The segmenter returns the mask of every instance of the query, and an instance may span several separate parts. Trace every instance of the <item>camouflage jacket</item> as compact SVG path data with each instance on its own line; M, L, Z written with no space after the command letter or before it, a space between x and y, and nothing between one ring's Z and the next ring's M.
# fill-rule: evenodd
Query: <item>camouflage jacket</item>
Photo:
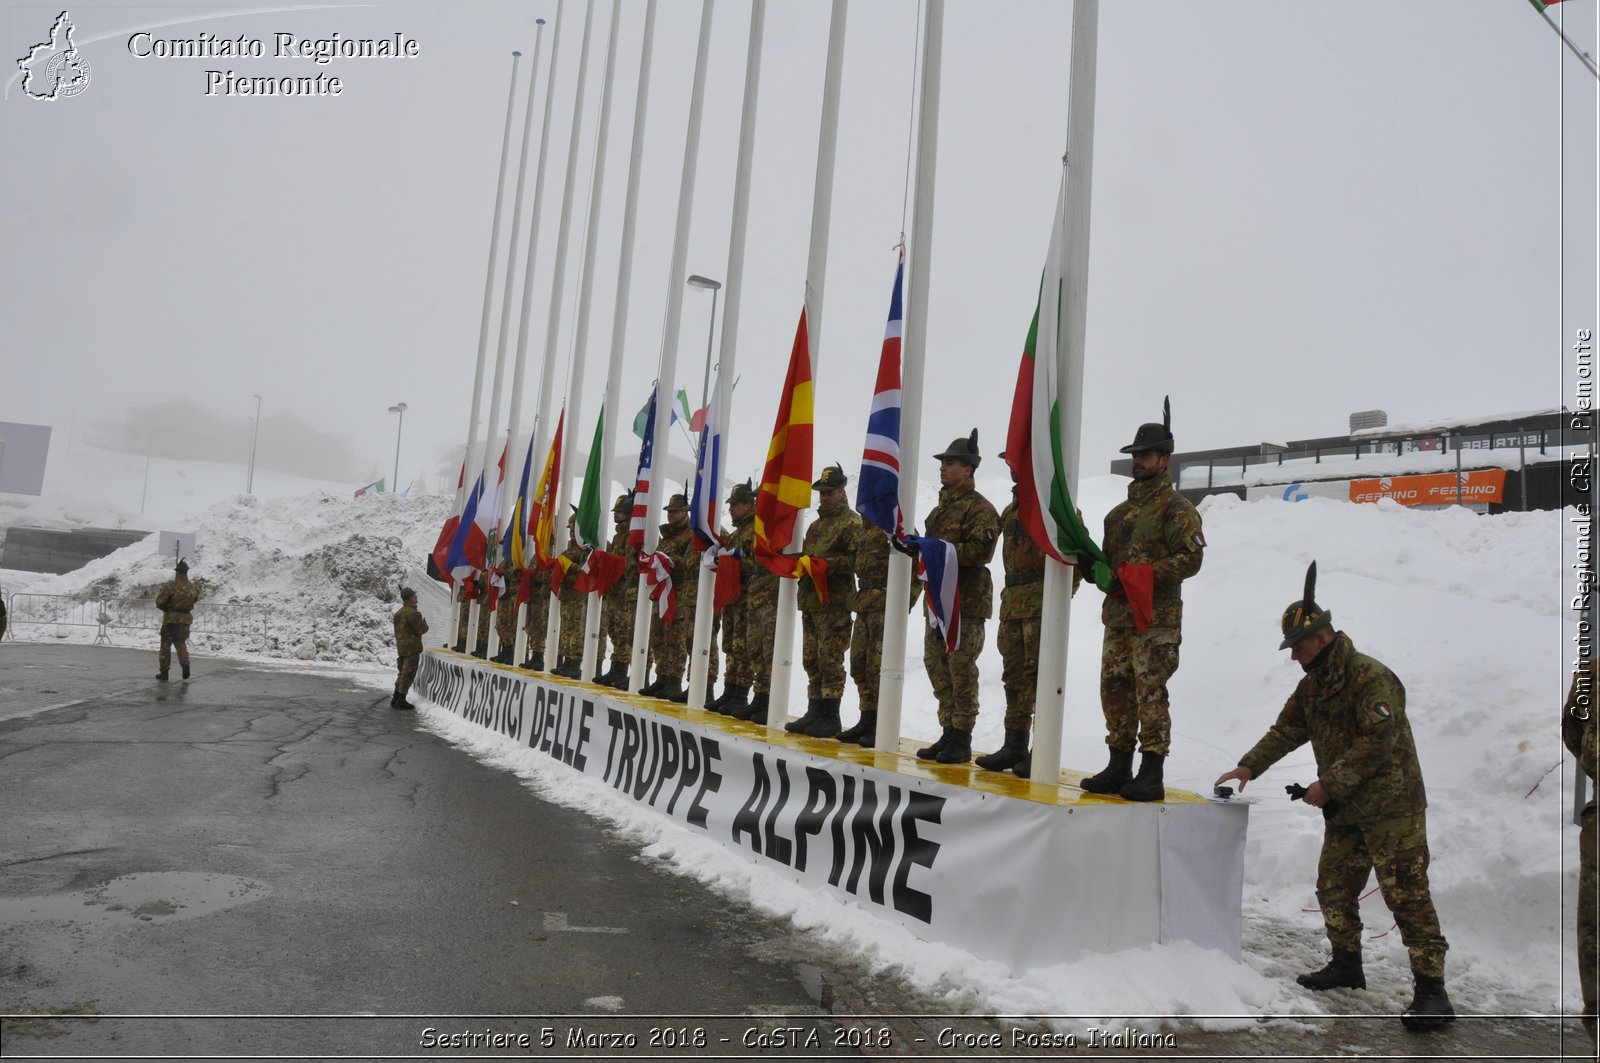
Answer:
M926 518L924 535L950 542L956 549L959 567L958 588L961 618L982 620L993 616L993 587L988 566L993 557L999 539L1000 519L993 506L971 486L941 489L939 502Z
M418 655L423 651L423 636L428 630L428 625L426 620L415 606L405 605L394 614L393 622L397 653L400 657Z
M1310 741L1317 765L1318 779L1338 807L1327 819L1333 825L1356 825L1417 813L1427 807L1424 785L1412 735L1405 713L1405 690L1400 680L1382 663L1357 651L1348 636L1339 632L1320 663L1304 676L1267 733L1238 763L1258 776L1287 754Z
M754 554L755 538L755 519L753 511L742 520L734 519L733 530L725 541L725 546L739 551L741 593L736 603L746 607L772 609L776 604L778 588L778 578L756 559Z
M885 611L888 572L891 549L889 536L863 517L861 521L861 533L854 561L854 569L857 579L854 610L858 616L883 615ZM907 610L914 606L920 594L921 584L914 576L910 581L910 591Z
M1045 555L1022 525L1017 502L1012 501L1002 513L1000 519L1003 538L1001 551L1005 576L1005 586L1001 593L1000 616L1001 621L1035 618L1042 615Z
M1563 708L1562 737L1566 748L1576 757L1581 770L1593 781L1600 775L1600 737L1596 724L1596 699L1600 692L1600 658L1593 658L1584 669L1575 675ZM1596 800L1592 797L1583 810L1586 815L1596 807Z
M803 554L827 561L828 602L822 603L811 579L802 577L799 581L797 600L801 612L850 613L854 607L855 589L855 555L862 537L861 518L843 501L835 505L819 507L816 519L808 526L804 539Z
M672 584L676 595L678 619L688 615L692 619L698 587L698 570L701 554L695 547L693 534L690 523L686 520L679 524L666 523L660 526L660 535L657 549L668 556L672 563Z
M569 559L572 563L568 568L559 589L559 599L564 603L569 603L586 596L582 593L576 590L574 586L579 568L584 560L587 551L573 538L560 556Z
M607 590L605 597L606 601L625 602L633 602L637 597L638 577L636 566L637 550L629 544L629 529L626 524L620 530L615 531L606 547L607 552L623 558L626 563L623 575Z
M1205 544L1200 517L1192 504L1174 489L1170 476L1165 473L1151 480L1130 482L1127 499L1106 515L1103 548L1113 572L1122 564L1151 564L1155 574L1153 628L1179 629L1182 621L1181 582L1200 571ZM1130 605L1124 595L1118 592L1106 596L1101 614L1106 628L1130 629L1135 626Z
M155 605L163 612L162 623L192 624L192 610L200 596L199 588L185 576L178 576L162 585L156 596Z

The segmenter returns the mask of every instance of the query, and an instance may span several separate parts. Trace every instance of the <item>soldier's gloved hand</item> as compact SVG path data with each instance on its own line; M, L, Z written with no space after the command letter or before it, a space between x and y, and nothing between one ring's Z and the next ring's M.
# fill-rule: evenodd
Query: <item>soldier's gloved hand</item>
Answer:
M891 547L903 554L915 560L919 557L919 549L916 543L909 541L901 542L897 541L891 537L890 542Z

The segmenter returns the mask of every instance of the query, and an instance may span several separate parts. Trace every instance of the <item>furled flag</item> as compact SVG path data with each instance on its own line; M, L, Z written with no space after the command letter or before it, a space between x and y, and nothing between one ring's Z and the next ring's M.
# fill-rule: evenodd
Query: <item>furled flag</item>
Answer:
M649 495L652 471L654 426L659 389L658 384L652 391L643 432L628 539L629 544L636 549L642 549L649 518Z
M531 433L523 467L518 491L508 532L504 540L502 553L512 568L522 569L530 559L527 555L527 532L532 501L529 491L532 463L534 456L534 439Z
M435 545L429 556L429 576L454 586L454 578L450 571L449 558L456 531L460 522L460 510L453 510L443 525ZM465 462L464 461L458 476L457 492L458 496L464 483Z
M368 484L356 490L353 497L358 498L371 494L382 494L385 490L385 480L381 477L379 480Z
M955 547L946 541L934 538L907 536L906 541L917 546L920 559L916 575L928 585L928 624L944 637L947 652L955 652L960 643L960 604L957 589L959 566Z
M783 558L783 552L792 542L798 513L810 505L812 492L813 398L806 310L802 309L758 495L755 512L755 551L758 559L778 576L793 576L793 558Z
M529 523L537 564L548 571L555 561L551 551L556 503L556 496L561 474L561 454L564 429L564 408L558 420L545 466L529 511Z
M591 446L578 501L574 529L574 537L578 544L586 549L595 549L603 544L600 528L602 501L601 471L605 412L602 404Z
M900 472L901 372L901 355L903 324L902 297L904 257L903 248L895 275L888 320L883 342L875 389L869 415L856 501L857 509L861 516L898 540L904 537L903 515L899 503Z
M498 464L497 477L492 486L485 486L485 479L480 475L473 496L464 512L461 526L457 533L457 540L460 544L460 564L479 571L487 569L490 540L499 519L499 505L504 478L507 448L503 448Z
M638 562L639 572L645 576L649 597L656 603L657 614L664 623L671 624L676 614L676 596L672 577L673 563L664 552L658 551L650 554L640 554Z
M719 387L714 386L711 402L707 406L701 431L691 504L690 521L696 549L703 551L721 545L722 540L718 529L720 493L722 477L722 417Z
M1006 442L1006 460L1017 480L1019 520L1040 549L1060 563L1092 561L1092 571L1084 570L1102 590L1110 586L1111 572L1103 555L1083 525L1069 491L1062 445L1064 403L1073 397L1064 395L1057 358L1063 314L1066 207L1066 177L1063 173L1035 315L1030 326L1017 379Z
M594 593L604 595L623 575L628 567L626 559L603 549L596 548L589 551L573 580L573 588L581 593Z

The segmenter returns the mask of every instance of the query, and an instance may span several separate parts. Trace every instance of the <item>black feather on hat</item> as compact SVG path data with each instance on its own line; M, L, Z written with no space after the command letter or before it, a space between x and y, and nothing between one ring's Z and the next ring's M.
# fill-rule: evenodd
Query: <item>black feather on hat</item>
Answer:
M1283 614L1281 622L1283 638L1278 649L1288 649L1296 643L1320 630L1333 629L1331 611L1320 608L1314 600L1317 571L1316 561L1312 560L1307 570L1302 599L1290 604Z

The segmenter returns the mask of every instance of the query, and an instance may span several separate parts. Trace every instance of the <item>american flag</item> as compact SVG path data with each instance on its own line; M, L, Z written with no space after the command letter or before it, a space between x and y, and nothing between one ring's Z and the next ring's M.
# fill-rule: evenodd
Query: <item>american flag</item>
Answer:
M633 507L629 528L629 544L635 548L642 548L649 519L649 495L651 483L653 454L653 438L659 387L652 389L640 452Z
M858 512L867 520L901 540L904 536L903 516L899 503L900 469L900 431L902 400L901 379L901 352L903 327L902 292L904 257L903 248L897 268L874 394L869 415L856 503Z
M638 563L640 572L645 576L649 596L656 604L658 617L665 623L671 624L676 614L676 596L672 578L673 564L669 557L663 552L658 551L651 554L640 554Z

